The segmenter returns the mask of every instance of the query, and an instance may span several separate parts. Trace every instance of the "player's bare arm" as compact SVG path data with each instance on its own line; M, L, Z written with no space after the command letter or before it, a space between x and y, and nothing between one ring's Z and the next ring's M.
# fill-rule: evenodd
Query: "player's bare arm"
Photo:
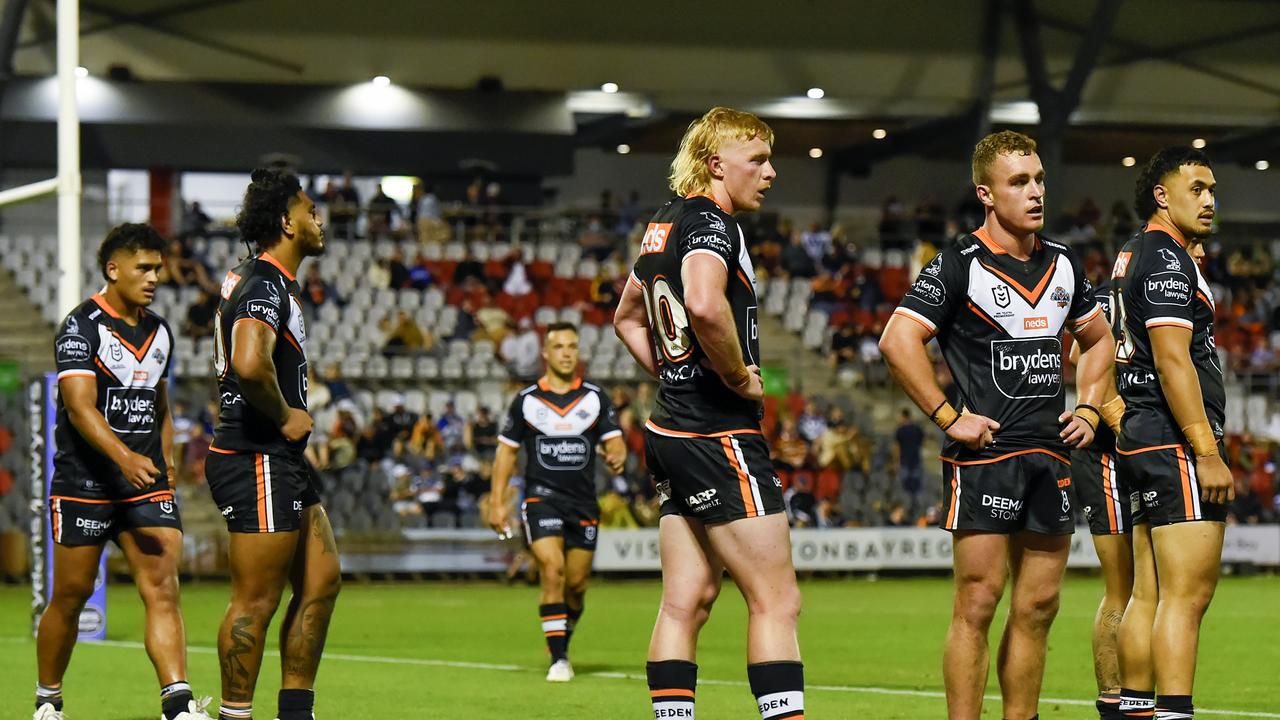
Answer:
M1102 391L1101 403L1097 407L1103 421L1108 425L1115 435L1119 436L1121 432L1121 421L1126 407L1122 397L1118 393L1115 380L1115 369L1114 361L1111 365L1111 378L1105 382ZM1069 363L1074 367L1078 366L1080 355L1080 346L1078 342L1072 344L1068 357Z
M625 468L626 457L627 455L625 443L621 435L617 435L603 442L604 448L604 460L609 471L615 475L622 473Z
M256 409L280 424L282 433L287 440L295 442L304 438L312 431L312 420L306 411L289 406L281 393L272 356L276 341L276 332L264 323L251 320L241 320L234 324L231 363L240 381L241 389L246 401Z
M631 278L626 282L614 318L614 332L643 370L653 377L657 378L657 366L642 289Z
M1060 434L1065 443L1081 449L1091 443L1102 416L1101 411L1108 385L1114 390L1114 342L1109 328L1105 322L1096 318L1071 331L1079 351L1076 377L1078 402L1074 411L1063 412L1058 421L1067 423Z
M138 489L144 489L156 481L160 473L150 458L130 450L111 429L102 413L97 410L97 381L95 377L79 376L69 376L59 380L59 391L66 407L70 421L80 435L102 454L118 465L125 480Z
M501 537L505 539L511 537L508 506L506 499L509 482L515 468L517 456L516 449L500 441L497 448L492 468L488 524Z
M760 400L764 396L759 367L745 365L732 311L726 293L728 274L722 262L715 258L700 254L686 258L681 269L685 305L691 327L711 366L730 389L747 399Z
M970 413L958 414L950 405L936 381L933 368L925 347L933 335L923 325L896 314L889 319L878 345L894 379L918 408L949 436L973 450L980 450L993 442L993 433L999 429L999 423L987 417Z
M1197 457L1196 468L1203 501L1222 504L1234 500L1234 487L1230 471L1220 456L1216 440L1205 412L1199 378L1190 354L1192 330L1176 326L1159 326L1149 328L1153 356L1162 389L1171 412Z

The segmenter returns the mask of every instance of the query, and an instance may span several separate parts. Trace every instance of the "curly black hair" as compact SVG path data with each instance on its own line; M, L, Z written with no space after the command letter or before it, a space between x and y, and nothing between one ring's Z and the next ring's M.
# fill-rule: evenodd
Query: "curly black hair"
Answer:
M167 243L151 225L144 223L123 223L112 229L103 240L98 248L97 259L103 278L109 280L106 269L108 263L117 251L124 251L135 253L142 250L158 251L163 255L167 248Z
M281 233L280 219L287 214L295 195L302 190L299 179L291 172L274 168L258 168L251 172L251 182L246 189L242 204L236 218L236 224L242 240L256 252L268 250L279 242Z
M1175 172L1183 165L1197 165L1212 168L1210 160L1204 152L1188 146L1169 146L1158 151L1147 163L1139 176L1135 189L1134 209L1140 222L1144 222L1156 212L1157 208L1153 193L1155 187L1163 182L1166 177Z

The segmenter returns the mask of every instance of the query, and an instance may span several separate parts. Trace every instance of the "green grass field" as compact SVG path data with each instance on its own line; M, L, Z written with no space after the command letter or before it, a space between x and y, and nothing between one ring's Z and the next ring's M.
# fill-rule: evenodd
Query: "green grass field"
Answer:
M566 686L544 682L545 660L533 588L447 583L380 585L349 584L340 598L318 684L318 716L324 720L397 717L466 719L650 719L643 675L646 645L660 590L656 581L597 582L588 594L587 611L571 648L578 678ZM808 718L944 718L939 652L949 613L950 581L935 578L901 580L825 580L805 582L801 640L806 665ZM1196 701L1205 717L1280 717L1280 578L1224 579L1204 626ZM153 719L159 714L154 676L142 648L142 612L131 586L110 589L109 644L80 644L64 684L70 720ZM1044 720L1094 717L1089 632L1100 585L1093 577L1071 577L1065 586L1062 609L1052 633L1041 713ZM758 717L745 684L745 609L739 596L728 587L701 640L698 712L702 719ZM34 644L28 637L30 594L25 587L0 588L0 706L4 718L26 718L35 678ZM218 695L215 632L228 596L225 584L188 584L183 596L190 646L191 679L198 694ZM268 656L258 685L258 719L274 717L279 658ZM989 702L984 717L1000 719L998 702Z

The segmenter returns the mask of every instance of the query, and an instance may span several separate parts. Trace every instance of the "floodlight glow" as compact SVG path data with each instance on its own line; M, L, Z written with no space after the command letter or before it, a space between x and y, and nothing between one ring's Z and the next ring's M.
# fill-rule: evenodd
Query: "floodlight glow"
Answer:
M85 78L89 76L89 71L86 67L80 66L75 69L75 76L78 78Z
M1260 171L1269 169L1270 165L1268 160L1259 160L1254 165L1255 169L1260 170Z
M390 85L391 81L389 77L384 75L378 75L373 78L372 82L375 86L382 87L386 87Z
M883 139L887 136L887 131L882 128L877 128L872 131L872 137L878 140Z
M1131 167L1135 166L1136 162L1136 158L1132 156L1125 156L1121 162L1124 167Z
M1195 138L1191 144L1193 148L1198 149L1203 149L1207 144L1205 138Z
M812 147L808 152L810 158L817 159L821 158L823 156L823 152L822 148L816 147Z
M617 153L625 155L631 152L631 147L627 144L619 144L616 149Z
M607 82L602 84L600 88L602 92L613 94L619 92L619 87L617 83L611 82Z
M806 94L811 99L822 99L825 95L825 91L821 88L817 87L809 88Z

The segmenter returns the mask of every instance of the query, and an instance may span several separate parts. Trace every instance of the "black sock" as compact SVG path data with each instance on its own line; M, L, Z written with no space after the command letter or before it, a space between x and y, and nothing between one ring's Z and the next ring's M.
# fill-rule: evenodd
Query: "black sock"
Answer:
M314 689L280 689L278 696L278 720L313 720L314 696Z
M804 714L804 686L803 663L796 661L776 661L748 665L747 672L750 686L763 720L783 720L787 718L802 718Z
M697 673L697 664L688 661L678 660L650 661L646 666L647 679L655 718L678 718L688 720L695 720L694 705Z
M567 659L567 608L564 603L541 604L539 608L542 624L542 628L552 662Z
M572 636L576 628L576 626L584 611L584 607L574 608L570 606L566 606L567 610L567 620L565 642L567 647L571 641Z
M189 684L184 680L165 685L160 692L162 707L162 712L166 720L173 720L178 714L189 711L189 704L194 698Z
M1123 715L1120 714L1120 693L1100 693L1099 697L1095 704L1099 716L1099 720L1123 720Z
M1161 695L1156 698L1155 709L1155 720L1186 720L1194 718L1194 707L1191 695Z
M35 706L37 710L44 704L52 704L57 711L61 711L63 706L62 689L61 684L54 686L45 686L37 683Z
M1154 691L1140 691L1123 688L1121 692L1121 698L1119 710L1121 718L1141 718L1148 719L1152 718L1155 705L1155 696Z

